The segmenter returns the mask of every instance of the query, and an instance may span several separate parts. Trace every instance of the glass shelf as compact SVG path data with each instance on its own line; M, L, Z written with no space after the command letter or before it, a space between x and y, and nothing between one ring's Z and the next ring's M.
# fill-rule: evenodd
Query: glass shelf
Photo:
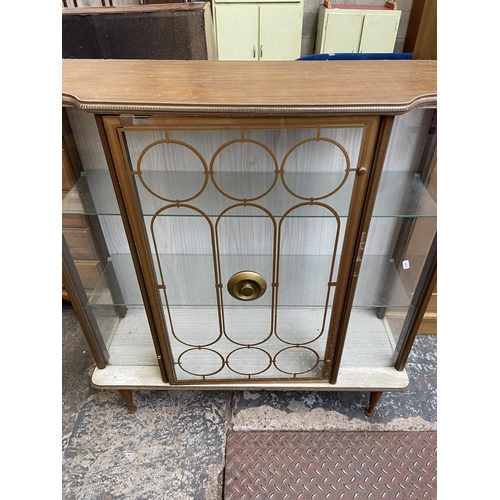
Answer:
M167 293L170 306L191 308L216 306L215 283L213 276L213 258L209 255L162 255L160 259L164 275L168 274L170 270L189 269L190 275L200 277L195 283L184 283L167 282ZM393 264L387 256L364 256L363 261L363 272L359 279L354 307L383 307L404 308L409 306L410 301ZM286 273L280 281L278 303L279 307L325 307L326 287L318 287L316 281L306 279L308 273L314 273L315 268L328 267L331 263L331 257L310 255L306 260L303 256L281 256L280 261L283 269L299 269L293 277ZM89 305L95 307L115 305L140 306L143 302L137 282L131 256L127 254L114 254L109 260L89 300ZM270 257L262 256L224 256L225 262L234 261L227 266L242 270L241 261L252 261L252 269L262 269L269 265ZM225 308L247 308L269 306L271 294L267 293L260 299L249 302L243 302L231 298L228 293L223 293ZM123 300L119 303L115 302L120 290ZM384 289L383 283L391 283L390 289ZM334 267L338 270L338 258ZM117 282L111 279L116 274ZM179 276L178 272L171 274ZM224 271L222 275L224 281Z
M437 212L436 204L419 178L408 172L384 173L382 178L374 210L373 217L436 217ZM120 215L109 173L104 170L86 171L63 200L62 206L64 215ZM175 192L179 200L187 199L195 195L203 185L198 174L180 172L177 177L171 173L155 172L143 174L145 179L148 174L149 182L159 186L175 185ZM196 198L184 203L202 210L208 217L216 217L225 209L240 202L223 196L210 181L203 192ZM269 211L278 218L291 207L307 201L289 193L279 179L270 194L253 202ZM309 195L314 192L314 186L318 187L320 194L327 178L330 186L337 186L342 182L343 174L310 173L312 174L286 174L285 181L288 187L294 191L294 186L303 186L301 192ZM349 209L354 174L351 173L346 182L338 192L318 201L334 208L340 217L346 217ZM136 182L144 216L152 216L163 207L174 203L152 196L141 182ZM246 183L241 174L228 173L223 175L219 174L218 186L226 193L237 196L239 184ZM261 194L273 184L274 174L252 174L256 196ZM324 208L313 206L303 211L290 214L290 216L323 217L331 215ZM190 216L199 217L200 213L193 210L173 208L162 212L160 216ZM243 216L241 210L233 212L235 217ZM172 194L164 193L166 198ZM232 215L230 210L226 216ZM266 216L262 210L262 217Z

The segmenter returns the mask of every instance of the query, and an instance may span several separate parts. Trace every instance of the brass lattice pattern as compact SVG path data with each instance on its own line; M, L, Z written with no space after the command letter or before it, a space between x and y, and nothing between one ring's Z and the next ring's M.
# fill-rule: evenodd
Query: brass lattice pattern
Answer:
M227 441L224 499L229 500L283 500L287 499L318 500L369 500L401 500L405 499L422 500L437 500L437 441L435 432L349 432L345 433L317 432L229 432Z
M245 127L239 127L242 136L225 142L216 149L209 160L194 146L184 141L170 138L176 127L154 129L163 132L165 138L151 142L140 152L135 168L129 170L150 195L166 203L157 210L151 218L150 227L153 255L156 259L159 281L158 286L165 305L167 323L173 339L186 348L172 360L175 365L189 375L202 378L217 377L227 367L232 373L248 379L265 373L271 366L287 378L310 378L317 368L322 369L324 352L320 354L312 344L326 335L333 298L332 291L337 284L334 278L335 257L338 253L342 222L336 210L331 206L320 201L333 195L344 186L350 173L356 172L356 168L352 168L348 152L338 141L321 135L321 126L313 127L315 136L295 143L286 153L280 163L272 149L262 142L245 136ZM203 342L189 340L178 334L168 296L169 287L161 264L156 223L162 217L177 210L180 214L193 213L206 223L210 237L212 259L215 301L218 312L219 333L216 337ZM281 251L284 222L311 207L321 211L336 223L329 274L325 280L326 285L323 318L315 336L302 341L290 340L279 332L278 321ZM272 224L272 257L272 275L265 278L269 285L270 302L269 331L265 336L253 341L239 341L226 327L224 303L225 281L222 273L220 243L220 223L226 217L250 209L258 211ZM194 159L204 180L187 195L172 198L156 191L154 186L148 184L143 168L144 158L156 147L169 145L184 148ZM300 150L302 146L316 143L333 148L343 164L343 175L337 185L322 187L323 191L314 196L307 196L287 181L287 161ZM272 167L269 184L247 198L228 191L217 179L217 162L232 146L250 145L264 153ZM289 205L282 213L274 214L267 208L257 202L270 195L278 183L294 198L302 201ZM197 200L205 191L210 184L222 197L235 202L214 215L207 213L197 205ZM262 359L258 367L242 369L240 364L232 360L239 360L242 353ZM298 368L291 369L286 360L303 356L304 360L298 362ZM223 340L234 346L222 353L218 344ZM268 343L271 339L281 344L281 348L270 351ZM167 172L171 165L163 165ZM122 147L127 143L123 136Z

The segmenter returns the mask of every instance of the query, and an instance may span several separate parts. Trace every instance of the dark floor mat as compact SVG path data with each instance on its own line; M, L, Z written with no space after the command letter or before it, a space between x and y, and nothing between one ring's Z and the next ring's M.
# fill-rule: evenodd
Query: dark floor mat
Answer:
M224 495L224 500L349 500L353 499L390 500L394 499L433 500L437 499L437 445L436 432L229 432L227 441L226 465Z

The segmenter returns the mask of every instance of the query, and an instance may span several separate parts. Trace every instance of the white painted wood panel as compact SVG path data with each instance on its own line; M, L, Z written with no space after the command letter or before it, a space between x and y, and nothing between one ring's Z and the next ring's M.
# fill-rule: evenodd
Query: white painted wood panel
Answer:
M359 47L361 36L364 16L362 12L344 11L334 9L334 11L328 11L326 15L324 43L320 50L321 53L358 53Z
M381 12L374 10L373 11L367 10L364 16L363 28L359 46L359 53L393 53L401 14L400 10L386 11Z
M258 60L259 38L259 9L257 5L227 5L217 5L216 10L216 25L218 54L219 60Z
M264 5L260 6L260 32L259 55L259 60L292 60L300 57L301 45L302 19L302 3L297 4L277 5Z

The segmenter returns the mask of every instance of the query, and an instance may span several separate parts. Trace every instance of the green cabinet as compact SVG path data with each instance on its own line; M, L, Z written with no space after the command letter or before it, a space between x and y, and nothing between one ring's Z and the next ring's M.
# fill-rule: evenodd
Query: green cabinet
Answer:
M216 30L218 54L219 60L292 60L300 57L303 8L302 2L260 3L241 3L214 2L214 11Z
M320 5L315 53L330 53L334 52L343 53L388 53L393 52L402 11L383 8L327 8Z

